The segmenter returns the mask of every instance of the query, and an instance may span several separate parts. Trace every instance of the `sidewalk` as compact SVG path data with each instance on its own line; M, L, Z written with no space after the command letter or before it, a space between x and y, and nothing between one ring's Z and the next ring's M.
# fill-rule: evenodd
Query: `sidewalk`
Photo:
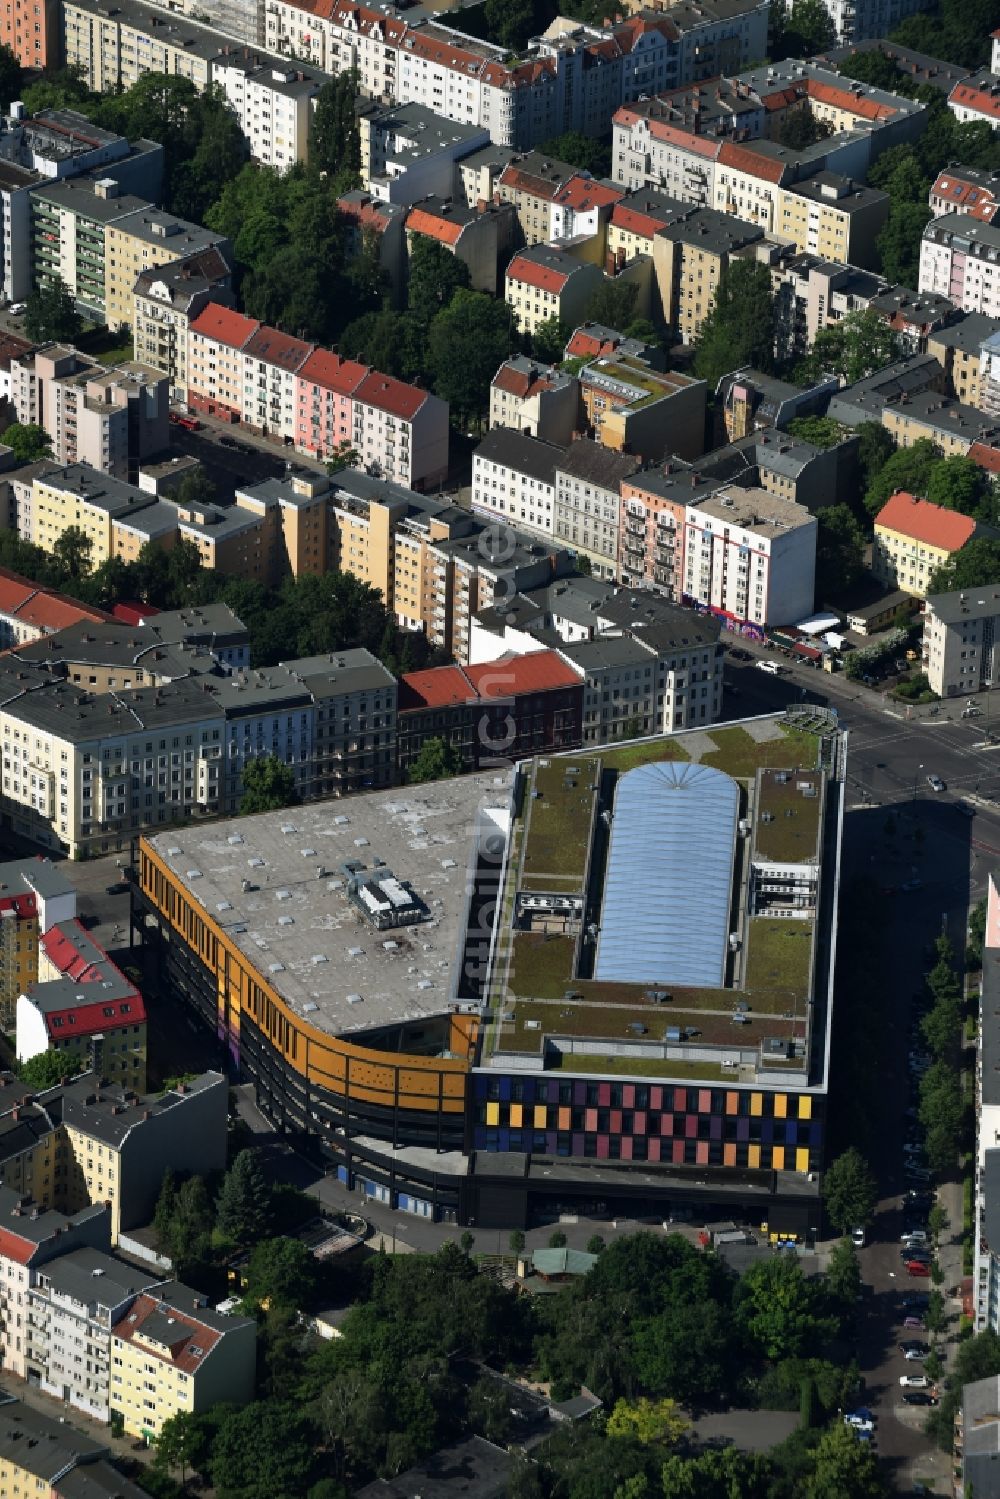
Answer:
M147 1463L152 1459L152 1451L143 1443L136 1444L136 1439L130 1436L113 1436L110 1425L88 1416L69 1403L47 1394L34 1385L6 1370L2 1378L3 1391L33 1410L80 1432L107 1448L113 1458L137 1460Z

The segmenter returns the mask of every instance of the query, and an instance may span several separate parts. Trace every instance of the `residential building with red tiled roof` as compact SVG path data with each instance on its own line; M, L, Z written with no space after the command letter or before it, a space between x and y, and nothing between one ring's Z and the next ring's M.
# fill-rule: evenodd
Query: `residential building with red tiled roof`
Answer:
M254 1387L256 1323L252 1318L213 1311L203 1294L175 1281L141 1292L112 1328L110 1337L112 1377L110 1399L112 1418L119 1416L126 1434L155 1440L167 1420L183 1412L197 1414L219 1404L243 1405L253 1399Z
M368 373L368 367L355 361L344 359L332 351L320 348L313 351L297 373L294 396L296 415L295 445L302 451L311 453L318 457L328 456L344 446L350 447L353 439L353 395Z
M244 402L242 349L259 329L260 323L229 308L213 302L209 303L190 326L188 342L188 404L191 410L232 422L241 420Z
M591 262L582 260L557 246L539 244L529 248L514 257L508 266L505 275L505 298L514 312L522 332L533 334L542 323L552 318L558 318L571 325L583 320L591 298L604 283L603 271Z
M404 675L400 678L397 723L397 760L403 777L429 739L443 738L460 756L463 770L471 770L500 756L521 758L526 755L576 747L581 743L583 690L581 675L554 650L542 650L463 667L447 666Z
M0 568L0 651L24 644L83 621L106 622L111 616L94 606L84 604L54 590L43 587L4 568Z
M497 182L497 195L501 201L512 203L517 212L525 242L528 246L546 242L554 237L553 205L560 190L582 173L577 168L535 150L513 162L502 171Z
M960 123L986 122L994 130L1000 128L1000 75L984 70L955 84L948 98L949 108Z
M75 918L52 925L41 937L37 982L30 983L18 997L16 1015L16 1047L18 1060L22 1062L51 1049L72 1058L79 1068L142 1093L146 1088L146 1011L141 993L110 959L107 954Z
M448 405L436 396L420 388L372 370L361 381L353 395L354 417L353 445L359 465L401 484L415 488L430 487L444 480L448 470Z
M995 224L1000 216L1000 174L978 169L957 166L947 168L937 175L929 195L929 205L935 217L950 214L962 214L986 224Z
M557 445L568 445L580 422L579 387L577 380L566 372L522 356L513 356L500 367L491 384L489 425L493 427L504 426Z
M411 256L414 239L420 237L432 240L464 263L469 271L469 284L472 289L496 295L499 256L515 243L519 236L515 209L511 204L490 202L467 205L458 198L429 195L408 211L406 222L406 241Z
M932 575L981 530L973 519L903 491L896 491L875 517L872 559L872 572L888 586L901 589L917 597L925 597Z
M40 940L56 923L74 919L76 912L76 889L60 870L46 858L36 857L0 864L0 1025L8 1032L14 1029L17 997L38 978L41 949Z
M314 346L263 324L245 344L242 351L244 383L244 393L241 420L250 427L268 435L294 441L297 429L296 376L314 350Z

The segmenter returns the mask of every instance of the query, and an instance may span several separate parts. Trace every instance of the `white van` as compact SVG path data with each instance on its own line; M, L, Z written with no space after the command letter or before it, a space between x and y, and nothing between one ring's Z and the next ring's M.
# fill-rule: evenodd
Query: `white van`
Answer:
M781 669L778 664L771 661L761 660L755 663L757 669L772 675L778 675Z

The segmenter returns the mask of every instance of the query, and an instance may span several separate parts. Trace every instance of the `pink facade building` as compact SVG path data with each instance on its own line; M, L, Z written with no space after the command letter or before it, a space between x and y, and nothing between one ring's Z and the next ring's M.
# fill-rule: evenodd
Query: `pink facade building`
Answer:
M298 372L296 383L296 408L295 447L322 459L333 453L343 444L351 445L353 441L353 396L367 375L369 368L324 349L315 349Z

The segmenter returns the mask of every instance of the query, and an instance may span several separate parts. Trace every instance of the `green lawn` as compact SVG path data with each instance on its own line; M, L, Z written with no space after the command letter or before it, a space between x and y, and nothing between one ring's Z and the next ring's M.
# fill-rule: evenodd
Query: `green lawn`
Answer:
M812 921L764 917L754 917L749 924L745 992L752 994L756 991L786 991L791 995L807 998L813 931Z
M81 335L77 342L77 347L103 365L109 366L131 361L135 358L133 338L130 332L124 335L119 331L112 331L105 327L102 326L90 329Z
M721 770L736 778L752 778L758 769L769 766L780 768L799 766L813 769L818 762L818 736L782 726L782 738L761 743L756 741L740 726L712 729L707 731L717 747L716 752L701 756L701 763Z
M535 877L552 874L575 879L581 886L586 872L594 796L592 788L601 762L591 757L582 756L578 758L553 759L547 766L536 765L534 778L525 803L527 830L522 866L522 875ZM579 774L570 778L576 786L568 785L567 771L571 767L578 768ZM542 793L537 798L532 795L532 790Z
M777 782L773 775L765 774L761 780L761 791L755 833L756 852L764 859L802 863L815 856L818 850L822 796L806 797L797 789L796 782L800 777L792 776L784 783ZM763 813L770 813L774 819L769 822L763 821Z
M679 741L667 735L654 740L628 745L607 751L603 758L605 766L624 772L649 763L672 761L687 761L691 758L688 752Z
M574 939L566 936L547 936L539 933L518 932L513 936L512 954L507 987L512 993L538 999L561 999L567 989L574 987L571 976L574 945Z

